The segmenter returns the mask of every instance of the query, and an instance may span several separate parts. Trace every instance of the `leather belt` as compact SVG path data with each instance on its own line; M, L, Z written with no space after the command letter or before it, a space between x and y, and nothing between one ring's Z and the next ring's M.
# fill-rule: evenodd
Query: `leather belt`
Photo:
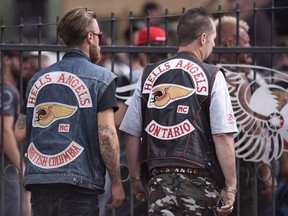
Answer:
M209 174L207 170L200 168L181 167L157 167L155 168L154 168L149 172L150 176L154 176L158 174L165 173L178 173L189 174L201 176L209 176Z

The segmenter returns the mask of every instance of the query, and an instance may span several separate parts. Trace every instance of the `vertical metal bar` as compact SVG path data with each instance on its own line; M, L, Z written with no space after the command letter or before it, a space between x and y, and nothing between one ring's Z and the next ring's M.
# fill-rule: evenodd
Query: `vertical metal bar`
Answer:
M258 199L257 194L258 188L258 180L257 182L258 176L256 172L254 172L258 169L256 169L257 165L258 164L254 163L253 170L254 170L253 174L254 184L253 192L254 196L253 202L254 210L253 208L254 215L258 216L258 211L257 207ZM255 28L254 29L254 46L257 46L257 39L256 41L257 35L257 27L256 29L257 21L257 16L256 18L257 13L257 9L256 2L254 2L253 5L253 20ZM255 58L256 54L254 52L253 55L253 60L255 64ZM254 79L256 78L256 74L254 71Z
M255 27L254 29L254 33L253 31L254 38L253 45L256 46L256 41L255 41L256 39L257 31L256 24L257 26L256 17L257 10L256 6L256 2L254 2L253 5L253 26ZM255 53L252 54L253 58L253 65L256 65L256 59L255 61L256 56ZM256 73L254 69L253 70L253 78L255 81L256 77Z
M166 7L165 12L164 23L165 27L164 25L165 29L165 36L166 34L165 46L169 45L168 44L168 37L169 39L168 34L168 10Z
M20 55L20 73L21 71L20 76L20 97L21 95L20 102L21 107L22 105L22 101L24 100L22 100L24 92L23 94L23 60L22 56L23 52L21 50ZM21 45L23 41L23 39L22 41L23 37L23 18L20 18L19 31L19 39Z
M130 210L131 216L134 216L134 203L135 201L133 192L131 183L129 182L130 187L130 191L129 196L130 194L130 198L131 202L130 200L131 205L130 203L130 208L131 212Z
M150 14L150 10L148 10L146 15L146 19L147 33L147 41L145 45L148 46L150 46L150 17L151 19ZM146 53L146 57L148 64L150 61L150 57L149 53Z
M38 35L37 33L38 37L38 45L41 44L42 36L42 18L40 15L38 18L38 26L37 24L38 30ZM41 68L41 64L42 60L41 55L41 51L38 51L38 72Z
M272 209L273 215L271 216L275 216L276 214L276 195L275 197L276 189L278 189L274 187L274 180L277 180L274 178L276 178L274 170L276 168L275 164L275 160L274 160L270 163L274 166L271 166L271 170L272 184ZM271 40L272 49L274 47L275 31L274 29L275 25L275 9L274 0L272 0L272 6L271 21L272 19L271 28L271 33L272 33L271 38L272 42ZM274 63L273 61L274 55L272 52L271 60L272 64L272 68L274 68ZM273 72L271 72L271 77L273 74ZM273 79L274 81L274 78ZM276 172L277 174L277 171Z
M150 46L150 21L151 19L150 14L150 10L148 10L147 13L146 21L147 31L147 44L145 45Z
M274 0L272 0L271 15L271 46L273 47L275 44L275 18L274 20L275 16L275 11ZM274 59L274 55L272 52L271 57L271 67L274 68L273 59Z
M182 9L182 14L184 14L186 10L186 8L184 6Z
M253 189L254 197L253 203L254 205L254 214L252 214L257 216L258 214L257 203L258 205L258 196L257 198L258 191L257 193L258 189L258 172L257 165L254 161L254 170L253 174L254 184L254 191ZM257 170L257 172L254 171Z
M218 5L218 21L219 19L218 28L218 33L217 31L218 39L217 46L222 46L222 22L221 24L222 20L222 6L220 5ZM217 60L220 64L221 54L221 53L218 53L217 58L218 58Z
M236 9L236 21L237 19L236 26L236 47L239 47L239 37L240 39L239 34L239 28L240 24L239 26L240 16L240 7L238 3L237 2ZM239 53L236 53L236 63L239 64Z
M218 21L219 19L218 28L218 33L217 31L218 37L218 41L217 43L219 43L216 45L221 46L222 36L222 23L221 25L222 11L221 13L222 9L222 6L220 5L218 5Z
M129 25L130 23L129 30L130 34L129 43L130 47L132 45L134 45L133 40L134 26L134 22L133 13L131 10L129 13ZM133 82L132 81L132 71L133 73L132 66L133 56L131 55L137 55L133 53L129 53L129 71L130 69L129 76L129 83ZM130 213L131 213L131 216L133 216L133 208Z
M22 182L23 171L22 167L23 157L23 147L24 146L20 145L20 163L19 182L19 190L20 198L19 196L20 204L20 216L22 216L24 212L23 209L23 203L24 193L21 182ZM20 55L19 59L20 63L20 72L21 70L20 77L20 96L21 94L20 100L20 104L22 107L23 89L23 76L22 72L23 66L23 51L20 51ZM23 41L23 29L24 25L23 24L23 18L20 18L19 31L19 41L21 45Z
M238 3L237 2L236 9L236 18L237 22L236 23L236 45L238 48L239 44L239 28L240 14L240 7Z
M59 45L59 35L57 29L60 17L59 19L59 16L57 16L56 19L56 45ZM56 53L57 57L57 61L61 60L60 59L60 52L59 51Z
M241 216L240 213L241 212L240 205L241 201L240 203L241 192L240 189L242 188L239 188L238 192L236 196L237 196L236 202L238 203L236 203L237 209L236 207L237 216ZM236 158L236 167L238 171L237 179L238 185L239 187L240 185L240 174L239 176L240 172L240 159L238 158Z
M114 30L115 18L113 11L111 14L111 21L110 19L111 25L111 30L110 28L111 32L110 30L111 34L110 36L111 40L111 44L113 47L114 43L114 32L113 28ZM113 52L111 55L111 71L114 72L115 57L115 53Z
M129 13L129 34L130 32L129 44L130 46L133 45L133 38L134 26L134 22L133 13L131 10Z
M114 12L112 12L111 15L111 36L110 34L111 40L111 44L113 47L114 43L114 33L115 17ZM111 71L114 72L115 56L114 52L113 54L112 52L111 61ZM112 210L112 216L115 216L116 214L116 210L114 207Z
M5 178L4 160L4 118L1 118L1 144L0 142L1 150L1 215L4 215L4 210L5 206L4 201L4 182ZM4 29L5 31L4 21L5 20L1 19L1 44L3 43L4 39ZM1 117L4 112L4 106L2 106L3 102L3 98L2 96L0 100L1 104L1 109L0 107L1 113ZM2 81L4 80L3 65L2 63L1 65L1 79ZM4 95L4 90L2 82L1 84L0 88L1 95ZM1 51L1 62L3 58L3 53Z
M257 23L257 19L256 14L257 16L257 11L256 2L254 2L253 5L253 25L255 26L253 34L254 35L253 38L254 38L253 41L253 46L257 46L258 45L257 42L256 37L257 39L257 29L256 27ZM254 53L253 53L254 55L256 54Z

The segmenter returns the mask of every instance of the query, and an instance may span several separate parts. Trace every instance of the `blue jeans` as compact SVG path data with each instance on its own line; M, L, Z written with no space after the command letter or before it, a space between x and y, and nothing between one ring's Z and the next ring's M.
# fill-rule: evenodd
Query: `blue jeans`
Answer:
M57 186L53 185L47 186L43 186L31 187L31 204L33 216L99 216L98 198L98 194L94 193L88 193L78 190L76 186L72 186L64 187L67 185L62 185L57 184Z

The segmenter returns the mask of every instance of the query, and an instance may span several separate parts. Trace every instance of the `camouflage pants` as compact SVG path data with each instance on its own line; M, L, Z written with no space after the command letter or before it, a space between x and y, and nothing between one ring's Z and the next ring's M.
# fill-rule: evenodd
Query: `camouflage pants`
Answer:
M173 216L214 216L216 211L216 205L218 198L219 194L212 183L210 178L206 177L197 176L189 174L171 173L164 173L153 176L149 179L148 186L148 199L149 215L152 216L158 215Z

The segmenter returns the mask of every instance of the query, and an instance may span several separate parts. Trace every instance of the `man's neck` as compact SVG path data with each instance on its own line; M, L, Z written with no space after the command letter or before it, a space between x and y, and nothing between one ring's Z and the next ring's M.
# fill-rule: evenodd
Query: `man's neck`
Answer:
M199 50L197 50L191 46L181 46L183 47L179 47L178 52L178 53L183 52L188 53L194 56L201 61L204 61L201 59L201 55Z

